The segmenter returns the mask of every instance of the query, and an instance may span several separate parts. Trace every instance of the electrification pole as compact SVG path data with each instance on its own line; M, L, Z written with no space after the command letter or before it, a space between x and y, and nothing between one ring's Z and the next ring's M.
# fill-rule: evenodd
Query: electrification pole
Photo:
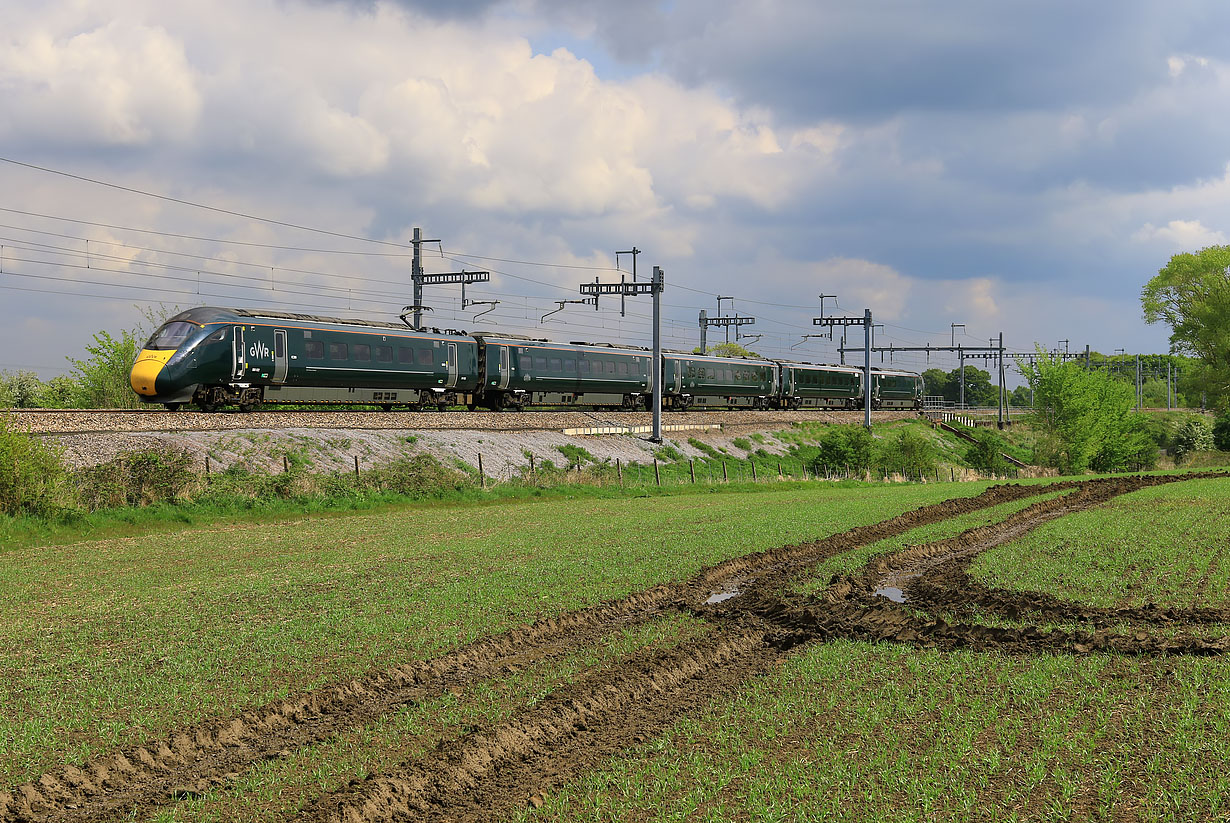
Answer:
M618 283L602 283L598 282L581 284L579 289L582 294L589 295L596 300L599 295L608 295L635 296L643 294L651 294L653 299L653 348L651 370L652 387L653 423L652 442L662 443L662 425L661 421L662 403L661 311L661 295L664 289L664 271L658 266L654 266L651 282L628 282L623 279Z

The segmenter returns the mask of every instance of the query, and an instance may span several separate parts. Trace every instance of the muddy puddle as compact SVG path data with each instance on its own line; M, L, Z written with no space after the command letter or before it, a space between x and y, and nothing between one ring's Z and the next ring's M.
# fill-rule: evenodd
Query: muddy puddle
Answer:
M98 757L79 767L63 766L30 783L0 794L0 821L85 821L147 818L174 804L186 785L195 793L227 783L270 757L325 741L342 731L365 727L403 706L504 676L507 665L592 647L610 634L676 611L710 622L711 632L670 649L644 649L583 676L501 721L478 726L388 770L324 790L288 818L307 821L488 820L502 816L597 766L610 756L657 735L684 714L733 693L750 678L774 668L792 650L839 638L940 648L992 649L1014 654L1115 652L1134 655L1224 654L1230 641L1202 641L1188 627L1229 620L1230 615L1211 611L1093 610L1037 594L986 590L967 577L968 563L981 552L1016 538L1050 519L1100 504L1128 491L1181 478L1157 476L991 488L977 497L952 500L828 538L740 557L705 570L685 582L660 586L479 641L431 661L376 672L228 718L178 730L144 745ZM876 558L854 574L836 577L817 596L785 595L821 561L924 525L1060 489L1073 492L1028 507L995 524L974 528L954 538ZM1011 628L981 624L991 614L1024 623ZM1043 628L1061 620L1077 630ZM1127 622L1133 631L1113 630Z

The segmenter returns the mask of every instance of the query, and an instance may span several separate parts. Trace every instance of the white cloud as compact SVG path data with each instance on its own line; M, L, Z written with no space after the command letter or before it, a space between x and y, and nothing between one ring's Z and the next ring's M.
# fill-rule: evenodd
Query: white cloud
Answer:
M21 137L67 143L135 146L186 138L196 125L201 109L201 97L181 41L163 28L122 18L77 33L68 25L57 31L32 26L23 31L9 29L5 48L0 49L0 88L4 93L4 105L0 109L0 137Z
M1226 243L1226 235L1222 232L1209 229L1198 220L1172 220L1162 227L1147 223L1132 236L1139 241L1160 240L1177 249L1192 250Z

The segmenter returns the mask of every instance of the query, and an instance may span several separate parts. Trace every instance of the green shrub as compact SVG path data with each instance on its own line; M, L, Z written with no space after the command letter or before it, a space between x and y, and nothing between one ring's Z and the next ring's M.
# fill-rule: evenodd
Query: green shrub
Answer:
M1007 445L1000 435L988 431L976 430L971 433L979 442L970 445L966 451L965 458L967 465L984 474L1005 475L1011 470L1011 466L1004 457L1003 453Z
M937 461L937 451L933 441L912 427L901 428L896 437L888 437L882 442L879 458L880 465L889 470L901 470L910 476L934 471Z
M567 444L555 447L568 461L568 468L575 469L587 462L591 463L596 462L592 454L588 452L585 448L571 444Z
M463 473L442 465L436 458L426 453L401 458L365 471L361 476L362 485L377 491L388 492L416 499L439 497L446 493L458 490L471 484L469 478ZM543 460L543 468L550 466L550 461Z
M721 455L719 451L712 446L695 438L689 438L688 443L695 449L712 458L720 459Z
M871 433L861 425L837 425L831 427L821 436L817 445L817 453L811 468L817 472L848 468L859 471L864 471L871 467L873 457L874 439Z
M1198 417L1193 417L1184 422L1175 433L1172 439L1172 451L1177 465L1185 456L1193 452L1213 450L1215 444L1214 435L1208 424L1202 419Z
M1225 411L1215 421L1212 431L1215 448L1222 451L1230 451L1230 411Z
M160 502L171 502L181 499L198 480L191 455L185 450L158 449L154 448L122 454L111 460L76 472L75 480L79 502L89 510L112 508L145 506Z
M668 462L679 462L685 459L684 455L676 448L672 445L668 444L657 450L654 455L659 461Z
M13 428L7 415L0 414L0 513L13 516L24 515L45 516L59 510L63 486L64 470L57 453L38 439Z
M747 452L752 451L752 446L750 441L746 438L741 437L737 437L732 440L733 446Z

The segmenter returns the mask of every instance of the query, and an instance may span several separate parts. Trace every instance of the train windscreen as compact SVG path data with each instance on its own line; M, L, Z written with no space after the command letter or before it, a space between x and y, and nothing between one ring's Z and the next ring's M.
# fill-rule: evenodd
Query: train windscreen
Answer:
M173 321L165 324L152 336L145 346L146 349L163 350L173 350L178 348L193 332L199 328L196 324L182 321Z

